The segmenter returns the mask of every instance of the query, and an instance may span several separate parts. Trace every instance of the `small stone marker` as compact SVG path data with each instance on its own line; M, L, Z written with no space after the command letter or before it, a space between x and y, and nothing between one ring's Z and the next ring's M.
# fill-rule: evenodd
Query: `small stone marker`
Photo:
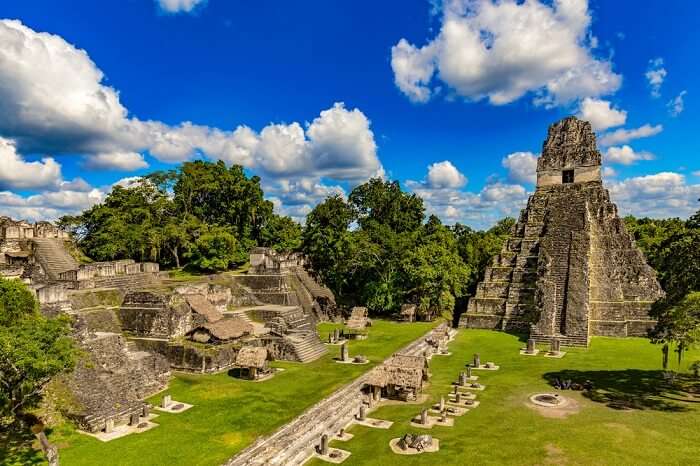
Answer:
M529 338L527 341L527 346L526 353L530 354L534 354L535 352L535 341L533 338Z
M439 409L442 413L445 409L445 401L444 397L441 397L439 408Z
M321 437L321 443L319 453L322 455L328 455L328 435L324 433Z
M104 428L105 433L109 433L113 432L114 428L114 419L107 419L105 422L105 430Z
M560 351L560 340L557 338L553 338L551 341L550 352L554 354L558 354Z
M167 409L172 402L172 398L171 395L164 395L162 399L161 407Z
M130 420L129 425L132 426L137 426L139 423L139 414L137 413L132 413L130 416Z
M361 421L364 421L366 417L366 409L364 404L363 404L360 406L358 419Z
M339 329L335 329L334 332L334 341L337 342L340 340L340 331Z
M142 417L149 417L150 405L146 404L144 404L142 408Z
M427 409L423 409L421 412L421 424L423 425L427 425L428 423L428 413Z
M346 342L341 345L340 359L344 362L349 360L349 353L348 349L347 342Z
M441 412L441 422L445 423L446 421L447 423L447 411L443 409Z
M331 332L329 332L328 337L328 342L329 344L333 343L333 337Z
M472 370L471 366L468 366L467 368L467 372L466 372L468 380L469 379L471 379L472 375Z
M453 388L453 391L456 395L458 392L458 387L456 384Z
M462 371L461 373L460 371L459 381L459 385L462 386L466 385L467 381L467 377L466 373Z
M461 393L456 393L456 397L455 395L456 400L455 400L458 405L461 401Z
M475 353L473 359L473 367L477 367L477 368L481 366L480 357L481 356L477 353Z

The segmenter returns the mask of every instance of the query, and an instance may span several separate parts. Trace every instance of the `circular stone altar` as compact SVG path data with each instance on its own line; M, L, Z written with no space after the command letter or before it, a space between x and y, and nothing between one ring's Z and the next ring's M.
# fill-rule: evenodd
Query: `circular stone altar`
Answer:
M564 397L557 394L547 393L542 393L533 395L529 397L530 402L538 406L548 408L560 408L566 406L568 402L568 399Z

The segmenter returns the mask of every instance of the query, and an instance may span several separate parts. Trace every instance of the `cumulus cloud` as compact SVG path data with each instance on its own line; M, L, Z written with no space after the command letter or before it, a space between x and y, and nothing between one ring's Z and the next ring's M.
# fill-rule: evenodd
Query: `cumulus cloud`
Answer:
M619 110L612 107L610 102L605 100L595 99L586 97L581 101L578 117L591 123L591 125L594 131L602 131L612 127L624 125L627 117L627 112L623 110Z
M61 180L61 166L52 157L45 157L40 161L28 162L18 153L13 141L0 137L0 189L34 189L50 187L56 187Z
M467 178L449 161L444 161L440 162L434 163L428 167L428 173L425 181L428 186L433 189L448 188L460 188L467 184Z
M632 129L619 129L602 135L598 141L601 146L607 146L623 144L635 139L650 137L660 133L663 129L663 126L659 124L653 126L648 124L646 124L640 127Z
M293 179L310 175L341 181L358 182L373 176L383 176L384 171L377 155L377 148L369 119L358 108L346 108L343 103L336 103L307 124L296 123L269 124L258 132L243 124L232 130L199 125L187 121L176 125L138 119L130 114L120 101L118 90L105 84L105 76L84 50L78 49L58 35L34 31L16 20L1 20L0 25L0 83L0 136L14 140L19 153L82 154L87 169L137 170L148 166L141 153L146 153L163 162L178 162L201 156L242 165L270 178ZM31 164L47 177L59 167L51 158ZM194 2L170 2L165 5L187 11L194 7ZM41 184L36 175L22 183ZM22 186L18 180L12 186Z
M684 109L684 98L688 91L684 90L679 93L679 95L672 99L667 103L668 112L672 117L676 117L682 113Z
M69 190L44 192L24 197L8 191L0 191L0 209L4 214L17 219L26 219L30 221L49 220L54 220L64 215L78 213L103 200L105 194L96 188L89 191L77 191Z
M207 0L155 0L157 4L161 11L172 14L179 13L190 13L194 11L199 5L204 6L207 2Z
M439 168L437 172L435 167L447 167L445 162L429 165L425 179L421 181L406 180L406 187L410 190L423 198L428 214L435 214L447 223L454 223L459 222L478 228L487 228L507 215L516 216L527 200L527 191L522 185L502 183L496 180L491 180L478 192L469 192L458 189L464 185L459 178L454 176L440 177L440 182L430 183L430 173L441 173ZM453 172L451 167L444 172ZM447 178L451 182L444 182Z
M0 24L0 41L5 45L0 52L0 94L0 135L16 140L20 149L26 153L80 153L98 159L86 165L105 166L143 168L144 161L134 154L145 150L161 161L177 162L201 155L264 170L273 175L291 175L316 168L325 176L341 179L357 179L381 172L370 122L359 109L346 109L341 102L324 111L305 128L298 123L269 125L258 133L243 125L231 131L184 122L174 127L157 121L143 121L128 115L128 111L120 102L118 92L103 83L104 75L84 50L80 50L56 35L36 32L17 21L3 20Z
M517 183L528 183L535 184L537 177L536 172L538 155L531 152L516 152L508 155L502 160L502 166L508 170L508 179Z
M660 89L667 75L667 70L663 67L664 63L663 58L660 57L649 60L648 67L645 75L651 90L651 97L657 98L661 96Z
M630 214L637 216L646 216L656 218L678 217L687 218L700 208L698 201L700 197L700 184L688 184L683 174L672 172L663 172L649 175L630 178L611 184L608 187L613 199L618 205L623 215Z
M610 163L629 165L641 160L652 160L656 157L652 153L645 151L636 151L628 145L621 146L617 146L609 147L605 153L606 161Z
M536 93L535 103L548 106L564 104L579 98L600 96L616 91L621 83L621 76L613 72L611 62L594 56L592 50L596 42L590 31L591 18L586 0L556 0L552 6L534 0L518 3L511 1L495 2L491 0L444 0L442 7L442 25L436 37L423 46L417 46L402 38L392 49L391 65L397 87L413 102L427 102L439 89L438 81L444 83L453 93L473 101L488 99L491 104L500 105L512 102L531 92Z
M113 169L125 171L131 171L148 167L149 165L144 159L142 155L134 152L113 152L111 153L100 153L92 155L85 160L84 167L91 170L104 170Z
M346 193L342 187L338 185L327 185L322 183L320 179L314 178L303 177L296 179L279 179L266 182L263 178L263 187L269 200L273 202L276 212L281 215L286 215L291 217L296 221L300 223L304 223L306 217L311 211L315 205L321 202L326 198L334 194L338 194L344 197Z

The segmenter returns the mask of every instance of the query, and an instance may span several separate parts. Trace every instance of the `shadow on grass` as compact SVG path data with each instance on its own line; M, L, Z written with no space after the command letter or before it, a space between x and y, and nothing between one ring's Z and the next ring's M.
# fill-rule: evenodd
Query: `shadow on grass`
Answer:
M31 433L20 434L11 430L9 431L0 432L0 463L4 465L25 465L44 464L43 453L34 449L32 444L35 438Z
M687 374L676 374L672 377L660 370L643 370L630 369L626 370L594 370L590 371L570 370L564 370L556 372L544 373L543 378L553 386L557 380L570 380L575 383L582 384L587 381L592 382L593 388L582 392L584 396L595 402L602 403L613 409L628 410L632 409L643 410L654 410L670 412L681 412L689 410L689 403L700 403L700 380Z

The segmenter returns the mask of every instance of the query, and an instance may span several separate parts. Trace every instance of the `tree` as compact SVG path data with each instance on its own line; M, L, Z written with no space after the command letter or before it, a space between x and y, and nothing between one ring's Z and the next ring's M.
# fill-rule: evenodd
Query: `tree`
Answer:
M412 249L403 263L403 268L411 286L407 294L412 296L412 300L418 304L418 310L427 316L436 313L451 315L458 297L462 296L473 270L464 263L458 252L456 239L452 231L442 225L437 217L431 216L424 226L416 247Z
M70 320L66 316L50 319L43 317L38 311L38 306L31 293L21 282L7 280L0 278L0 417L5 417L17 422L27 410L37 405L48 382L57 375L72 369L75 363L76 351L70 335Z
M266 247L270 247L278 251L296 251L301 247L302 241L302 229L300 225L289 217L273 214L265 225L261 231L259 245Z
M211 225L229 226L233 228L238 239L247 246L253 246L249 242L259 241L261 231L272 215L273 206L270 201L265 200L259 177L253 176L249 178L245 175L243 167L236 165L227 168L223 161L213 162L198 160L183 163L179 169L162 178L171 180L175 180L173 186L174 201L179 211L197 217L204 223Z
M663 344L664 361L663 368L667 369L669 347L674 345L677 356L679 366L684 352L700 341L700 292L692 292L674 306L667 308L659 315L657 324L651 335L652 343Z
M366 229L371 228L373 223L385 225L397 233L416 230L420 227L424 217L424 210L423 201L418 195L403 192L398 181L384 181L379 178L373 178L367 182L354 188L349 197L349 204L356 210L358 217L358 222L361 228Z
M201 271L208 272L213 272L222 271L243 264L248 260L247 251L235 237L234 232L231 228L216 226L211 226L202 228L201 234L195 240L190 249L185 255L190 261L191 266Z
M347 273L349 261L350 236L348 230L351 224L356 218L352 208L338 195L333 195L317 205L307 216L305 227L302 234L302 250L308 259L313 270L317 274L321 281L331 288L338 295L342 295L348 278Z

